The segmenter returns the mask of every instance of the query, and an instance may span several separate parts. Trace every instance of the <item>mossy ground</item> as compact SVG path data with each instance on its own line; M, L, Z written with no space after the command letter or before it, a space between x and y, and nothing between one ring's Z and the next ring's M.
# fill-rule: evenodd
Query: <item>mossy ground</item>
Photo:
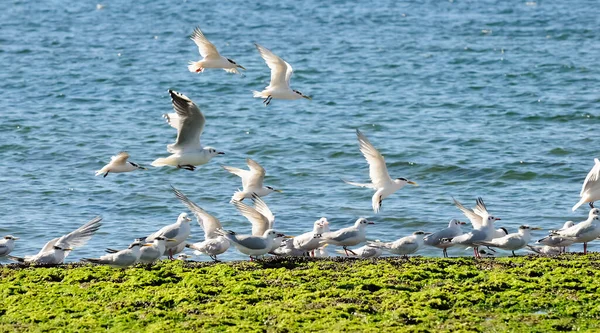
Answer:
M70 265L42 268L22 268L5 266L1 270L0 331L196 331L265 331L269 332L302 331L467 331L500 332L510 331L539 332L580 330L600 331L600 254L587 255L564 255L557 258L529 257L474 260L470 258L388 258L376 260L349 260L273 259L255 263L241 262L215 264L199 263L163 262L151 267L138 267L122 270L90 265Z

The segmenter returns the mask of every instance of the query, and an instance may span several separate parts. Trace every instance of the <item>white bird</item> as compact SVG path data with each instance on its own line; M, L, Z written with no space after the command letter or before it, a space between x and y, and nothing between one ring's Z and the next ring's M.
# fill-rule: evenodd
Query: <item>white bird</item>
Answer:
M144 244L140 249L140 256L138 262L140 263L151 264L158 260L165 252L167 242L174 240L161 236L154 238L154 241L150 244ZM108 249L107 248L106 252L111 253L115 253L119 252L118 250ZM137 241L143 241L141 239Z
M375 247L369 244L368 244L356 249L351 250L355 253L355 255L351 255L351 257L363 258L364 259L373 258L377 258L383 254L383 252L381 248ZM345 252L341 250L337 250L336 252L340 254L344 254Z
M183 262L187 261L192 258L192 256L188 254L182 253L180 254L176 257L176 260L185 261Z
M585 203L589 203L590 207L594 208L593 202L599 200L600 200L600 161L597 157L594 160L594 166L587 175L582 186L582 189L580 193L581 198L579 202L573 206L572 210L574 211L578 208Z
M527 248L532 251L538 254L547 255L558 255L562 253L564 253L563 252L561 247L547 246L549 245L539 246L527 245Z
M347 256L349 252L355 255L357 254L352 251L346 247L350 246L354 246L366 241L366 227L370 224L374 224L374 222L371 222L364 218L360 218L356 220L353 226L340 229L336 231L325 233L323 233L321 238L323 243L341 246L344 250Z
M53 239L47 242L41 250L35 255L26 256L22 258L16 257L9 257L10 259L23 262L42 264L62 264L72 249L84 246L100 227L102 219L99 215L75 230L65 235Z
M220 229L215 232L227 238L240 252L249 256L251 261L258 257L266 254L271 251L273 244L273 240L277 237L285 237L285 235L279 233L272 229L266 230L262 236L246 235L238 235L231 231L225 231Z
M122 151L115 156L111 156L111 161L102 168L96 171L95 176L102 175L102 173L105 178L110 172L115 173L119 173L128 172L140 169L143 170L147 170L146 168L139 165L133 162L127 161L130 156L127 152Z
M232 201L232 203L241 215L243 215L252 225L252 236L260 236L264 234L266 230L274 228L275 217L264 201L257 196L252 196L255 207L249 206L239 201Z
M236 68L246 69L231 59L221 56L214 45L206 38L200 28L196 26L190 38L197 45L200 55L204 58L201 60L196 62L190 61L188 68L190 72L201 73L207 68L220 68L230 73L241 74Z
M11 235L7 235L0 239L0 257L8 256L12 251L14 248L15 244L14 242L20 238Z
M279 255L277 256L298 257L305 256L307 253L307 251L300 249L296 248L294 245L293 239L289 238L283 240L281 246L278 248L272 251L272 254Z
M104 255L99 258L83 258L82 261L91 263L108 265L112 267L119 268L124 268L128 266L134 265L139 260L141 253L140 249L143 245L143 243L139 241L135 241L126 249L117 252Z
M177 130L177 138L175 143L167 146L167 151L173 154L168 157L155 159L151 165L158 167L170 165L192 171L198 166L208 163L213 157L224 154L211 147L202 147L200 140L205 124L205 117L195 103L186 96L175 91L169 90L175 112L163 115L167 121L167 123Z
M189 218L187 213L181 213L178 217L176 223L165 226L156 232L146 237L145 242L153 242L155 238L162 236L172 240L172 241L167 244L163 255L168 255L171 260L174 254L178 253L177 250L182 251L184 246L179 247L189 236L191 232L191 225L190 227L191 218Z
M321 243L321 237L324 232L325 222L328 223L326 218L324 217L314 222L313 229L312 231L300 235L293 238L292 244L295 249L301 250L305 252L313 252L320 247Z
M182 201L195 216L199 225L201 226L204 231L204 241L185 245L187 247L195 250L194 254L199 255L203 253L207 255L216 262L218 261L217 256L228 250L230 246L230 242L225 237L221 236L216 233L216 229L222 229L222 225L218 219L205 211L176 188L172 187L172 189L178 199Z
M549 235L537 241L536 243L545 245L545 246L558 248L562 252L567 252L567 248L572 245L575 241L575 239L571 237L564 237L553 233L559 232L569 228L576 224L572 221L568 221L564 223L562 228L558 230L551 231Z
M509 234L499 238L495 238L489 241L484 241L475 243L476 245L480 245L512 251L513 256L517 256L514 251L527 247L525 246L530 242L531 238L531 230L541 230L541 228L535 227L531 227L527 225L521 225L516 233Z
M447 248L452 246L453 244L449 242L442 242L442 239L451 238L461 235L463 232L460 226L466 224L465 222L462 222L457 219L453 219L449 222L448 227L431 234L424 237L424 244L430 246L444 249L443 250L443 256L448 258Z
M389 174L387 168L384 158L381 154L357 128L356 132L360 150L364 156L369 165L369 175L372 183L359 183L347 181L342 179L345 183L356 186L370 188L376 191L375 192L372 198L372 207L375 213L378 213L381 207L383 200L395 192L399 190L408 184L418 186L416 182L401 178L392 179Z
M587 254L587 243L594 240L600 236L600 217L597 215L600 214L600 209L596 208L592 208L589 213L588 219L573 226L569 228L553 232L553 235L556 235L573 239L575 241L572 243L584 243L584 254Z
M480 258L478 247L475 243L485 241L491 241L498 232L494 229L494 222L502 219L490 215L481 197L476 199L476 207L472 210L465 207L460 202L453 198L454 203L472 223L474 229L470 232L445 240L454 245L460 245L468 247L472 246L474 250L474 255L476 258Z
M373 247L379 248L390 253L400 255L407 256L408 254L412 254L418 251L424 244L423 238L430 233L421 231L416 231L411 235L401 238L393 242L368 242L369 245Z
M277 99L294 100L304 98L311 100L311 97L303 95L300 91L290 89L290 79L293 73L293 69L291 65L279 57L274 54L268 49L260 45L255 43L255 45L263 59L271 70L271 77L270 84L262 92L253 91L253 97L258 98L265 98L263 102L265 106L269 105L273 98Z
M330 257L330 255L328 249L328 245L330 244L325 244L315 250L314 253L314 257L317 258L323 258Z
M249 158L245 159L250 170L248 170L227 166L221 166L227 171L240 177L242 181L243 190L235 192L231 200L241 201L245 198L251 198L253 193L260 197L265 196L273 192L280 192L282 191L269 186L263 186L263 183L266 172L264 168L257 162Z

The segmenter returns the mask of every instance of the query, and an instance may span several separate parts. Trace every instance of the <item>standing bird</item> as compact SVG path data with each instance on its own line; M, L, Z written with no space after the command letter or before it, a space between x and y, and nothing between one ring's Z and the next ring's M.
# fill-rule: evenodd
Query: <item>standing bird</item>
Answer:
M390 253L400 255L407 257L409 253L410 255L416 252L423 246L424 242L423 238L430 233L421 231L417 231L410 235L399 239L393 242L383 243L385 242L368 242L368 245L374 247L379 248Z
M314 222L313 229L312 231L300 235L293 238L293 247L299 250L311 253L314 257L314 251L321 246L321 236L324 232L325 222L327 221L324 217Z
M263 186L263 183L266 172L264 168L254 160L247 158L246 160L249 170L242 169L228 166L221 166L227 171L240 177L242 181L243 190L235 192L231 200L241 201L245 198L251 198L253 193L260 197L265 196L273 192L281 192L281 190L277 190L270 186Z
M468 233L444 240L444 242L449 242L453 245L472 246L474 251L474 255L476 258L480 258L477 242L489 241L493 239L498 232L494 228L494 222L502 219L490 215L482 198L480 196L476 201L476 207L472 210L465 207L460 202L453 198L454 203L471 222L473 226L473 230Z
M372 198L372 207L375 213L378 213L382 204L382 200L399 190L408 184L419 186L415 182L402 178L392 179L388 172L384 158L381 154L357 128L356 132L361 153L363 154L369 165L369 175L372 183L358 183L342 180L348 184L356 186L370 188L375 190L375 193Z
M104 255L99 258L82 258L82 261L91 263L108 265L112 267L119 268L124 268L133 265L138 262L141 254L140 250L143 245L143 243L139 241L135 241L126 249L117 252Z
M584 254L587 254L587 243L596 239L600 236L600 217L597 215L600 214L600 208L592 208L589 212L588 219L573 226L569 228L560 230L552 233L555 235L573 239L573 243L583 243Z
M225 252L230 246L230 242L224 237L216 233L216 229L222 229L222 225L218 219L205 211L176 188L172 187L172 189L178 199L184 203L195 216L199 225L201 226L204 231L204 241L191 244L186 244L185 246L191 249L195 250L194 254L199 255L203 253L209 256L213 261L218 262L217 256Z
M243 66L239 65L234 61L228 58L221 56L214 45L209 41L207 39L202 32L199 27L196 27L191 35L190 39L193 40L198 47L199 52L203 59L196 62L190 61L188 68L190 72L200 73L204 71L205 68L220 68L225 70L226 72L231 73L240 74L237 68L240 68L246 70Z
M561 253L566 253L569 246L571 246L575 241L575 239L571 237L564 237L553 233L559 232L569 228L576 224L572 221L566 221L561 229L557 230L550 231L549 235L537 241L536 243L545 245L547 247L551 247L559 249Z
M360 218L356 220L353 226L340 229L339 230L322 234L322 243L336 245L341 246L345 252L346 256L348 256L348 252L357 255L356 253L346 247L350 246L354 246L366 241L366 229L367 225L376 223L371 222L364 218Z
M580 193L581 198L579 202L573 206L572 210L574 211L578 208L585 203L589 203L590 208L594 208L593 202L599 200L600 200L600 160L596 158L594 160L594 166L587 175L582 186L582 189Z
M252 236L262 236L266 230L274 228L275 217L264 201L254 194L253 193L252 200L254 203L254 207L249 206L241 202L235 200L230 202L236 207L240 214L247 218L252 225ZM271 252L280 247L284 238L279 236L274 239Z
M443 257L448 257L447 248L453 245L449 242L443 242L442 239L448 238L452 238L464 234L460 226L466 224L465 222L462 222L456 219L452 219L449 223L448 227L446 228L426 236L424 239L424 244L430 246L444 249L443 250Z
M271 252L273 254L278 256L293 257L298 257L305 256L307 252L303 250L299 249L294 246L293 239L289 238L283 240L281 246Z
M20 238L11 235L7 235L0 239L0 257L4 257L9 255L12 251L13 250L15 245L14 242Z
M103 177L106 177L110 172L115 173L119 173L128 172L140 169L141 170L147 170L146 168L139 165L133 162L127 161L130 156L127 152L123 151L114 156L111 157L111 161L98 171L97 169L95 176L103 174Z
M151 264L158 260L164 254L166 246L166 241L173 241L173 239L168 239L162 236L154 238L153 242L149 244L144 244L140 249L140 257L138 261L140 263ZM106 251L108 253L116 253L120 251L108 248ZM143 239L139 239L136 241L143 241Z
M172 90L168 90L172 100L173 107L176 112L163 115L169 125L178 130L176 143L167 146L167 151L173 154L168 157L155 159L151 165L156 167L160 167L168 165L186 169L191 171L195 170L195 166L203 165L209 162L213 157L224 154L211 147L202 147L200 140L205 124L205 117L195 103L186 96Z
M303 95L300 91L290 89L290 79L293 73L293 69L291 65L279 57L274 54L268 49L260 45L255 43L255 45L263 59L271 70L271 77L270 84L261 92L253 91L253 97L258 98L265 98L263 102L265 106L269 105L273 98L277 99L294 100L304 98L311 100L311 97Z
M372 246L371 244L368 244L356 249L351 250L356 254L350 256L364 259L373 258L377 258L383 254L383 252L381 248ZM345 253L341 250L337 250L336 252L340 254L344 254Z
M70 252L75 248L84 246L98 230L100 227L102 218L98 216L94 218L77 229L65 235L53 239L47 242L41 250L36 255L26 256L24 258L14 257L9 257L10 259L22 262L45 264L62 264Z
M165 226L156 232L145 238L145 242L153 242L155 238L162 236L172 240L169 244L166 245L163 255L168 255L169 259L173 259L173 254L179 253L176 251L182 251L184 247L179 247L180 244L184 242L189 236L191 232L191 225L190 227L191 218L189 218L187 213L181 213L178 217L176 223Z
M220 229L215 232L227 238L240 252L249 256L251 261L255 259L259 256L263 256L272 250L273 244L273 240L277 237L287 237L283 234L279 233L272 229L266 230L262 236L246 235L238 235L232 231L225 231Z
M541 230L541 228L535 227L531 227L527 225L521 225L516 233L509 234L499 238L495 238L490 241L483 241L474 244L478 245L482 245L490 247L502 249L511 251L514 257L516 256L515 251L526 247L531 239L531 230Z

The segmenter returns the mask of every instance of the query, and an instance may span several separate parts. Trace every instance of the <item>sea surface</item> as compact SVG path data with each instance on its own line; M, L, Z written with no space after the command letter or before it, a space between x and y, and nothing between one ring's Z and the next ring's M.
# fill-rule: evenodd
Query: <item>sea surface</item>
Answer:
M368 229L368 238L391 241L418 230L435 231L446 226L451 218L465 218L452 204L452 196L472 207L477 196L483 197L491 213L503 219L497 223L514 232L521 223L552 230L568 220L581 221L587 217L587 205L572 213L583 181L598 155L600 112L600 18L597 1L289 1L120 1L6 0L0 14L0 233L21 236L13 255L35 254L46 241L75 229L98 214L104 218L102 228L85 247L75 250L67 261L101 255L105 247L124 248L134 239L173 222L186 208L172 195L171 184L221 221L225 228L248 234L251 226L228 201L241 182L219 165L245 167L245 158L252 157L267 169L265 184L284 190L264 198L276 216L276 229L293 235L311 230L314 221L325 215L334 229L350 225L361 215L377 223ZM155 158L167 156L166 145L174 142L177 133L160 116L173 111L167 89L183 92L198 104L207 120L202 142L226 153L193 172L167 167L97 178L93 174L121 150L129 151L132 161L148 166ZM355 131L358 127L384 155L391 175L417 181L420 187L409 186L384 200L381 213L373 215L370 190L344 184L339 178L368 181L368 166L359 151ZM267 108L250 92L267 86L271 74L252 43L256 42L270 49L295 67L291 85L314 100L274 101ZM248 69L243 77L213 69L197 74L187 71L187 63L200 57L189 35L197 25L222 53ZM194 221L191 241L203 240L202 230ZM227 260L246 258L233 248L221 257ZM441 250L427 248L419 254L440 257ZM472 255L468 250L450 249L451 255ZM534 240L548 232L537 231ZM591 249L600 250L599 241Z

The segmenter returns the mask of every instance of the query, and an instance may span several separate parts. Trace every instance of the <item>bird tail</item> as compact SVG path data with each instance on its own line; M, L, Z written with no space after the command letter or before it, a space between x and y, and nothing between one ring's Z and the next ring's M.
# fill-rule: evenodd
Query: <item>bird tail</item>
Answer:
M108 171L106 167L101 168L103 169L97 170L96 169L95 176L98 176L104 174Z
M159 158L152 162L151 165L155 167L170 166L168 165L175 166L177 165L176 159L171 156L164 158Z
M81 261L86 262L98 264L100 264L103 262L99 259L93 258L82 258Z
M371 188L375 188L373 184L371 183L360 183L348 181L344 179L340 178L343 181L347 184L360 187Z
M119 252L119 250L111 249L112 248L108 248L104 250L106 251L104 252L109 253L114 253Z
M253 97L256 98L267 98L268 96L268 95L262 92L257 91L253 91Z
M245 193L239 190L237 190L233 195L231 201L243 201L243 200L245 197Z
M572 211L576 211L579 207L585 203L585 199L584 198L580 198L582 199L576 204L572 207Z
M204 71L204 69L202 66L202 61L195 62L191 61L190 60L188 67L189 72L200 73Z
M25 261L25 258L18 257L12 256L9 255L8 258L15 261L22 263L26 262Z

